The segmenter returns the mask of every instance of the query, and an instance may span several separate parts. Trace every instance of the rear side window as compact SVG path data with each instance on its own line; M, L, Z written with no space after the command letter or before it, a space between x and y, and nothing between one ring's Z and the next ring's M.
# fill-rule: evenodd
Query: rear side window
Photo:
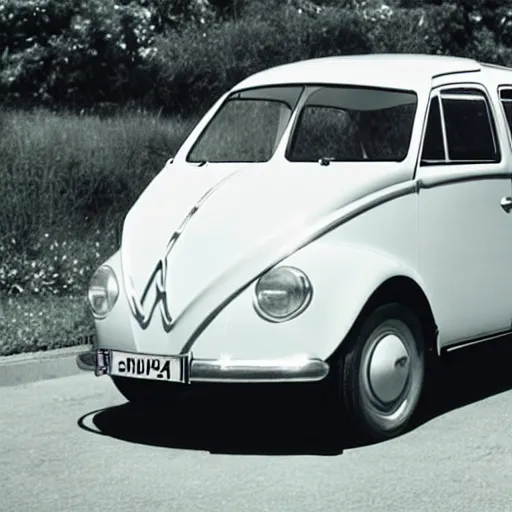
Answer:
M455 89L446 89L432 98L423 145L422 165L446 163L469 163L498 162L500 158L497 143L495 126L487 98L481 90L469 88L459 88Z

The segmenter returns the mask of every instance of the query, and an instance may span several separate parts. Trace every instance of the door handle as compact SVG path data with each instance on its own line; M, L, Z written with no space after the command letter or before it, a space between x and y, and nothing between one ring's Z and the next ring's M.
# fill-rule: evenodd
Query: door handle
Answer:
M512 209L512 197L506 196L501 199L500 205L505 212L509 213Z

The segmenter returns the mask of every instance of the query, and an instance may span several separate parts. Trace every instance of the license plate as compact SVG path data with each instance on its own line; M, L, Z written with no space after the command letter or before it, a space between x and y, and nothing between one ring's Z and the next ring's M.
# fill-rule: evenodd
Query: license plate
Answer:
M113 376L128 377L142 379L182 383L188 383L188 356L160 356L111 351L110 355L109 374Z

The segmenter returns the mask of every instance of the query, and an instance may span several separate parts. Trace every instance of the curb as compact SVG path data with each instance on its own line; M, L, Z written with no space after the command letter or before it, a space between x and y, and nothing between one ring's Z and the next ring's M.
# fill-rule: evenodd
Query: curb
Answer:
M81 353L90 350L91 344L83 344L81 345L53 350L33 352L0 357L0 387L13 386L44 380L52 379L76 375L84 371L77 367L76 356Z

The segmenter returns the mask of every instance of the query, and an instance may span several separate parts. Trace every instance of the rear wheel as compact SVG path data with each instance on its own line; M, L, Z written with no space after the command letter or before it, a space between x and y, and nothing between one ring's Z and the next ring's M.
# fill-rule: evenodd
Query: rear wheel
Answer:
M351 420L357 430L374 441L380 441L394 437L404 432L410 424L418 405L423 389L426 363L424 337L422 325L412 310L403 305L394 303L380 306L364 319L358 325L344 342L347 347L340 358L338 380L340 396Z

